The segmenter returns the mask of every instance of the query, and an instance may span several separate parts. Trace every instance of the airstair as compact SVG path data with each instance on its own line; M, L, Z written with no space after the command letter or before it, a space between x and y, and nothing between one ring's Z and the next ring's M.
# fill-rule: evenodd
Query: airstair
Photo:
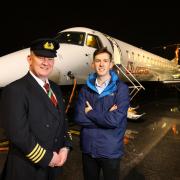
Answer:
M111 37L106 35L106 36L109 40L110 41L113 48L114 56L115 69L117 73L123 75L127 81L131 83L130 87L129 85L130 95L130 101L132 101L132 100L141 89L145 90L145 89L141 84L129 70L123 65L121 61L122 55L121 50L118 44L115 39ZM136 120L145 115L147 113L137 114L137 113L136 109L140 107L138 106L136 107L130 107L128 108L127 117L129 119Z
M115 69L118 74L123 74L123 76L132 84L129 86L130 92L130 101L132 101L132 100L141 89L145 90L145 89L142 85L135 77L121 62L121 56L122 58L121 51L121 50L118 44L115 39L111 37L106 35L107 39L108 38L112 45L113 46L114 56Z

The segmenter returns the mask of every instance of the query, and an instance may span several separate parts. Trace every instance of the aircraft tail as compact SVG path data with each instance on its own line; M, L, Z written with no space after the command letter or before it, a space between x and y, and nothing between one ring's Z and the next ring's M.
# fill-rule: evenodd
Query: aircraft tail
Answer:
M178 45L175 51L175 57L170 61L172 62L177 65L178 65L179 59L179 51L180 47Z

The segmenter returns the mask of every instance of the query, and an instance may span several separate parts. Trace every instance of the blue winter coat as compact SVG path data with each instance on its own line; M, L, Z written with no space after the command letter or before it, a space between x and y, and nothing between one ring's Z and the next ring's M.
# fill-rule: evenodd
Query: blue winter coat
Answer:
M127 112L129 105L129 93L128 86L119 79L115 72L111 71L110 70L111 78L110 82L103 92L99 95L95 86L96 73L89 75L86 85L83 86L79 94L78 100L76 105L75 116L75 122L82 126L80 138L81 148L83 153L90 154L92 157L97 158L101 157L106 158L120 158L123 154L123 138L125 133L127 122ZM93 109L86 114L85 115L85 111L86 101L89 102ZM109 110L115 103L118 107L118 109L111 112Z

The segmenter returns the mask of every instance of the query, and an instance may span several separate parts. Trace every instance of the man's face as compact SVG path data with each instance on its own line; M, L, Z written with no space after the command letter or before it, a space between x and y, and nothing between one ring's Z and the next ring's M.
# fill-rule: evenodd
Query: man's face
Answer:
M99 76L104 77L109 75L109 71L112 67L113 65L110 59L110 57L108 53L105 52L97 55L96 55L93 61L93 67L97 73L98 75Z
M49 58L45 57L37 56L33 53L31 51L31 53L28 57L28 61L30 69L37 77L43 80L47 79L50 73L52 72L54 64L54 58Z

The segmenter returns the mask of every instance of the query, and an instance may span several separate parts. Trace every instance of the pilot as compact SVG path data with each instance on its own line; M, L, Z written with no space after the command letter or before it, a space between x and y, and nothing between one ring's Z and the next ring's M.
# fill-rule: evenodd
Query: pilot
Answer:
M29 65L29 70L25 76L11 83L4 88L2 92L0 108L0 117L3 121L4 128L10 143L6 162L2 174L2 179L5 180L54 180L61 170L60 170L66 161L69 151L72 147L72 137L68 129L68 123L65 114L62 96L59 86L47 78L53 70L54 61L59 44L54 39L48 38L42 38L44 39L39 39L32 42L30 48L30 52L27 58Z

